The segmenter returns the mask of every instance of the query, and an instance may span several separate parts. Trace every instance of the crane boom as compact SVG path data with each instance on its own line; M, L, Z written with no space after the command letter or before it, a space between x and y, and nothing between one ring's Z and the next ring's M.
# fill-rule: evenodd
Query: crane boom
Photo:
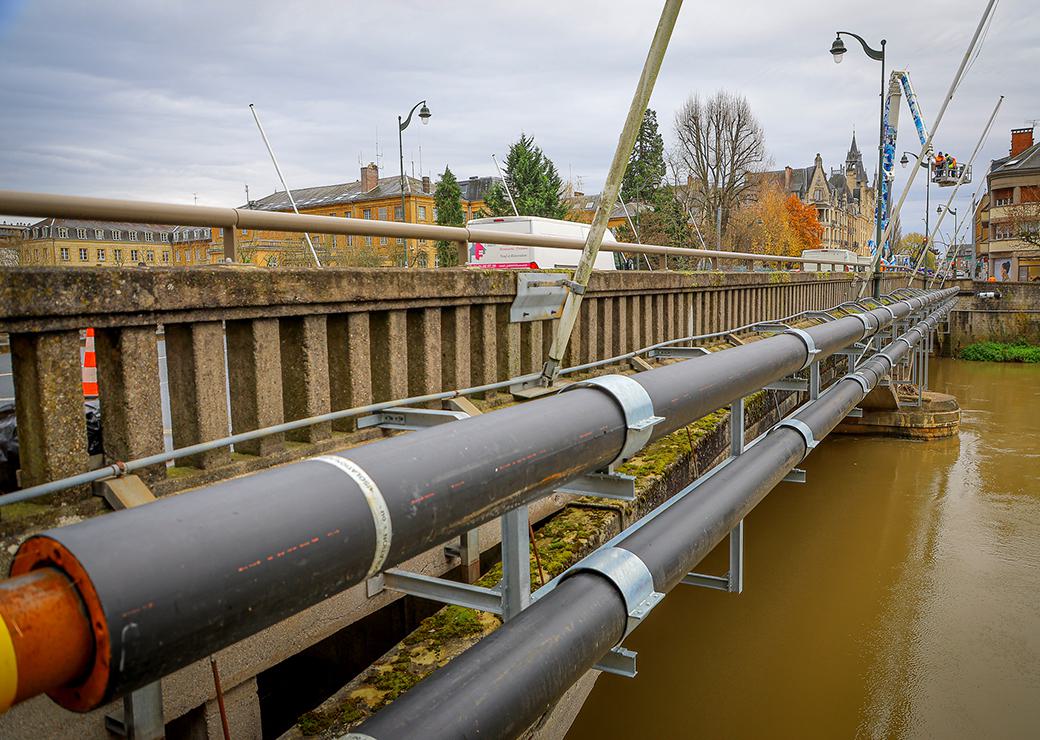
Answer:
M883 234L889 220L891 207L891 184L894 178L894 167L895 161L900 99L905 96L922 148L928 142L929 133L921 115L919 104L907 70L892 70L884 110L884 147L882 161L882 172L879 181L882 196L880 200L881 213L875 216L881 220L881 229ZM882 249L882 258L891 253L891 248ZM930 150L926 156L932 156Z

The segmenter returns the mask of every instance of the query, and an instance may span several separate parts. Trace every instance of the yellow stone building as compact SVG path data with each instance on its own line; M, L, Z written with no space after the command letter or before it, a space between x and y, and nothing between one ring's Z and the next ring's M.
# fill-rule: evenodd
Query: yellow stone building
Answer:
M169 266L172 262L172 237L175 227L141 224L48 218L32 224L26 231L26 235L19 245L19 265L38 265L75 267L94 266L131 266L142 264L149 266Z

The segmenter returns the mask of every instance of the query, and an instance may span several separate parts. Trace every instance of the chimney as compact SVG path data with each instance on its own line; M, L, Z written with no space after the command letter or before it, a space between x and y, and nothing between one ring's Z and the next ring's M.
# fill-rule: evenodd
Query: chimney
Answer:
M793 172L792 168L789 166L785 166L784 173L784 187L785 191L790 189Z
M432 192L431 187L431 181L429 176L422 176L422 192L428 194Z
M379 174L377 165L371 162L361 169L361 184L362 192L366 193L375 189L378 185Z
M1024 151L1032 146L1034 142L1033 137L1033 128L1011 129L1011 146L1009 156L1014 157L1020 154Z

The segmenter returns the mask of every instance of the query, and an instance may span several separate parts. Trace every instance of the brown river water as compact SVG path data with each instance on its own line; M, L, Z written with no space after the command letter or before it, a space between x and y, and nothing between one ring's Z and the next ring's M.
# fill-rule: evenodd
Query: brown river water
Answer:
M693 587L676 588L625 643L639 653L636 679L602 674L567 738L1040 738L1040 366L932 360L931 389L955 394L964 410L959 438L929 442L831 436L805 462L807 484L780 484L745 521L745 592L739 596ZM725 573L724 543L697 570L718 574Z

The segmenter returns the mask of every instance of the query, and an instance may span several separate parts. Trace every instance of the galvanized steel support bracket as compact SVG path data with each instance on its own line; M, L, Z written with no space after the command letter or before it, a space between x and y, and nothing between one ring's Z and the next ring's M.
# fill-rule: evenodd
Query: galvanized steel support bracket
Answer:
M800 483L805 483L807 479L806 471L804 469L794 468L786 474L782 480L783 482Z
M392 407L378 412L372 415L357 419L357 429L371 428L373 427L394 430L414 431L467 418L469 415L462 411L458 411L404 407Z
M710 354L712 352L706 348L699 346L691 347L664 347L651 349L647 354L648 358L670 359L668 358L681 359L689 359Z
M635 484L636 480L634 476L613 472L600 472L581 475L558 488L556 492L582 496L592 496L616 500L633 501L636 495Z
M652 400L647 392L638 382L627 376L619 375L607 375L572 384L563 389L560 393L579 388L595 388L609 394L620 406L625 418L627 430L626 439L618 456L607 465L607 472L612 473L614 467L628 460L644 447L649 440L654 426L664 420L664 417L655 416Z

